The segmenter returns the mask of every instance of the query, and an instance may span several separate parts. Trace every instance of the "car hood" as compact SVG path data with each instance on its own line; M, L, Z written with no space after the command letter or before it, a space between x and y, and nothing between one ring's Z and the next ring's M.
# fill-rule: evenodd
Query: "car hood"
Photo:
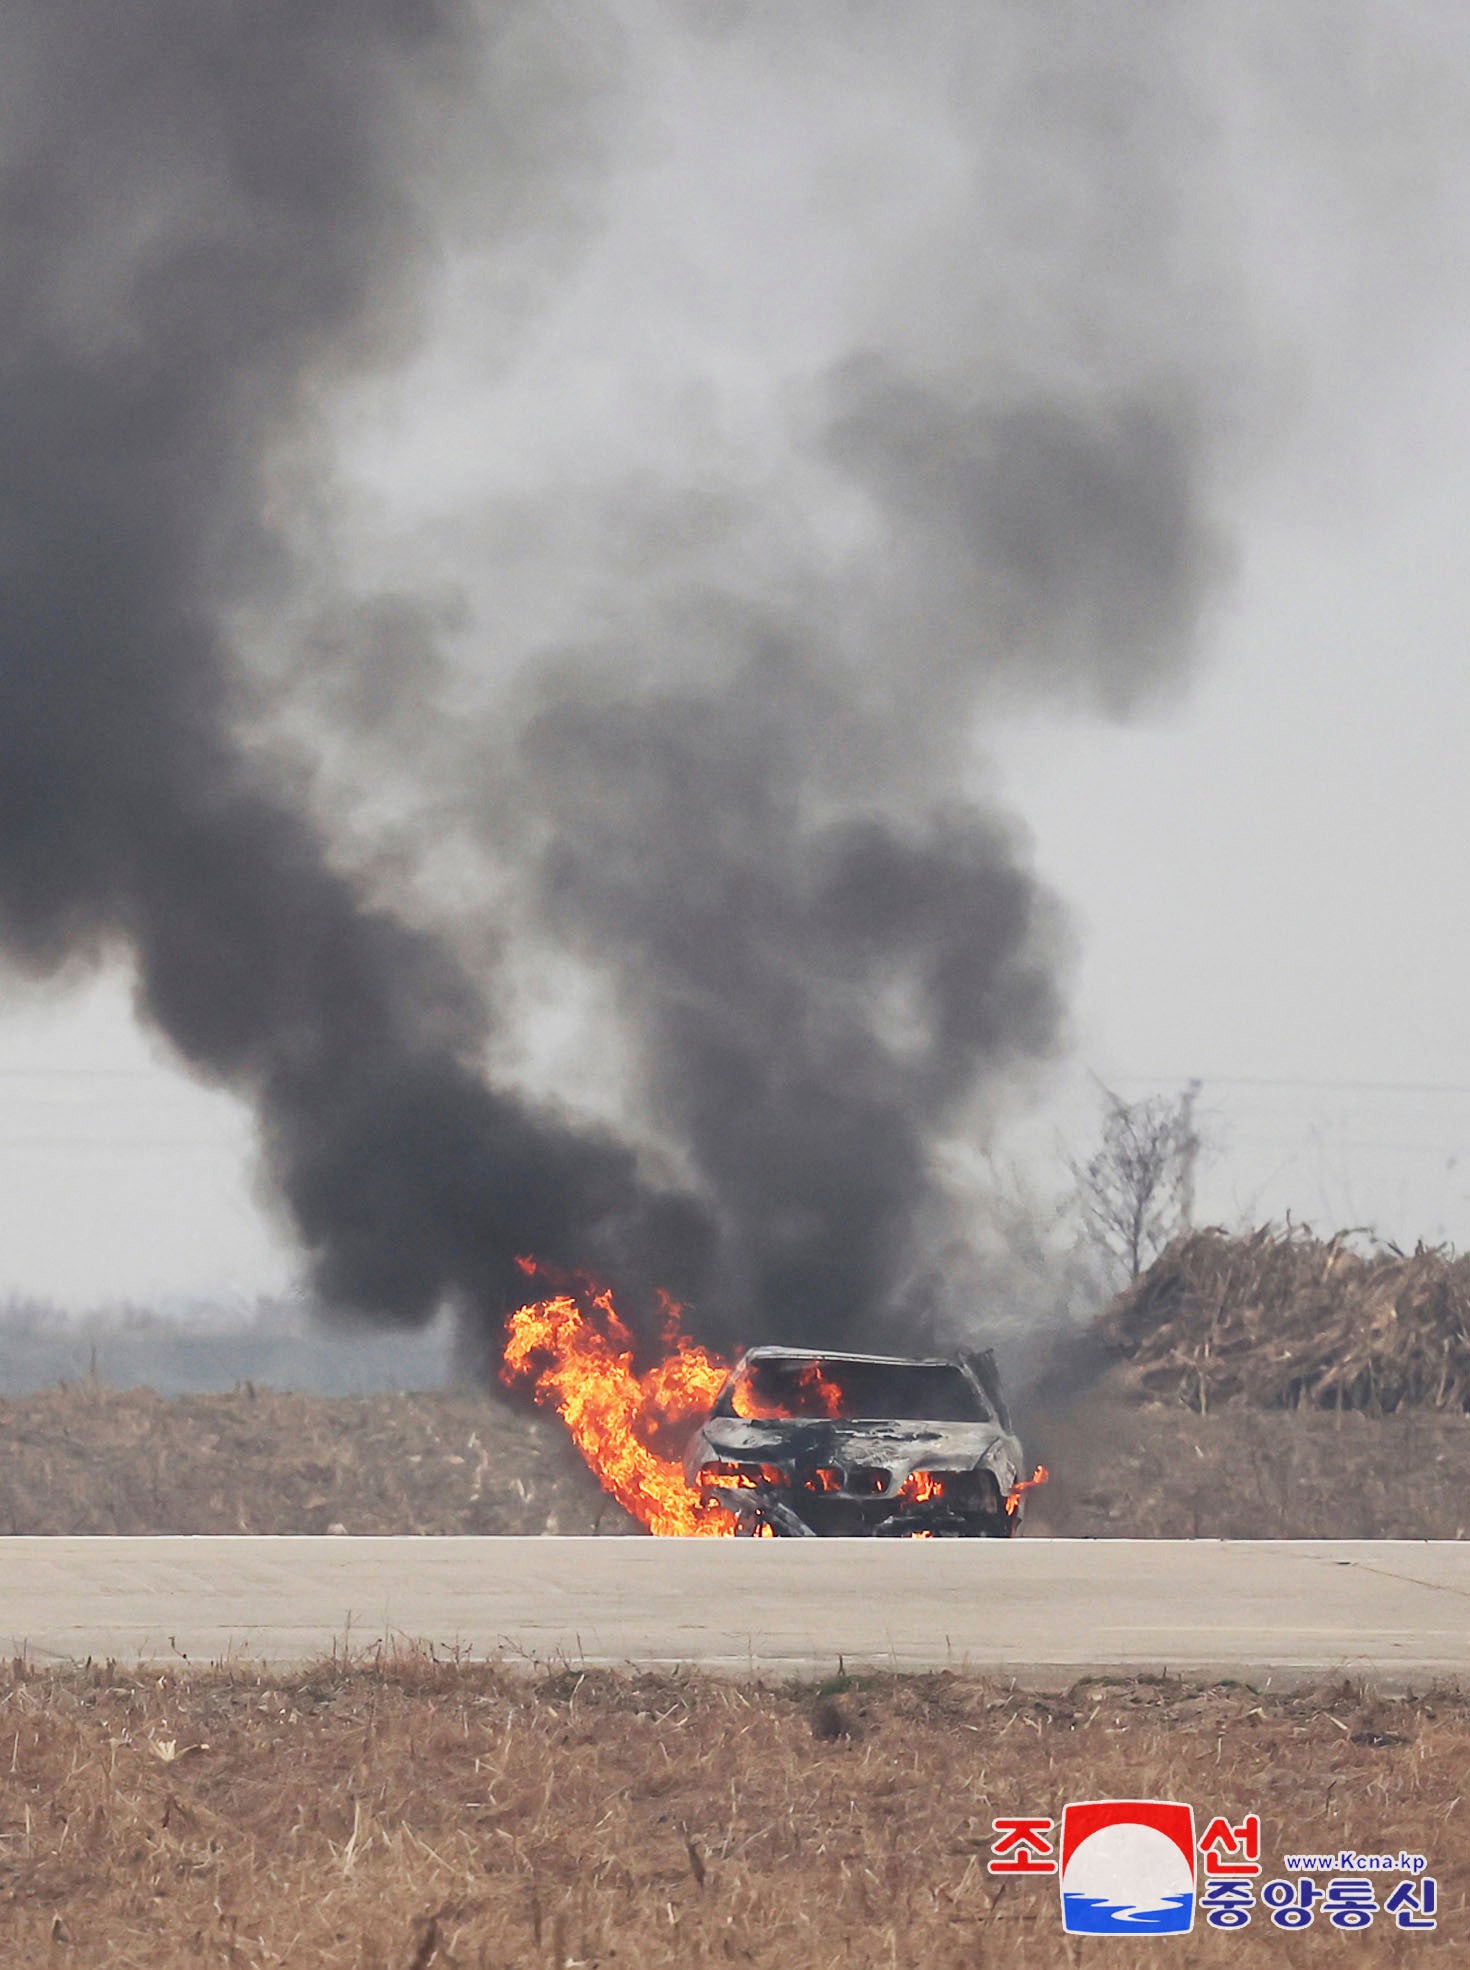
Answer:
M852 1422L759 1420L711 1416L699 1430L690 1449L690 1468L706 1459L754 1460L807 1468L818 1465L882 1466L900 1477L917 1468L964 1469L988 1461L1007 1487L1015 1476L1014 1440L996 1424L911 1421L856 1421Z

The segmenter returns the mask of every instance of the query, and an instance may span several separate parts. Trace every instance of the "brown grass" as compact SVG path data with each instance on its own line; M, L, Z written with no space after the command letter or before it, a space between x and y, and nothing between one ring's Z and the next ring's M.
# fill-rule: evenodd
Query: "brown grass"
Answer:
M483 1667L409 1658L374 1668L328 1665L282 1680L223 1673L182 1679L100 1671L0 1679L0 1963L171 1969L188 1964L300 1970L568 1970L568 1966L744 1964L791 1970L1081 1963L1085 1949L1061 1936L1054 1881L999 1882L985 1872L992 1815L1057 1811L1067 1798L1156 1796L1189 1799L1198 1813L1259 1811L1268 1874L1285 1848L1425 1851L1442 1889L1436 1934L1407 1936L1380 1917L1371 1933L1282 1935L1259 1913L1246 1932L1196 1934L1188 1961L1410 1963L1465 1943L1470 1824L1460 1806L1470 1747L1470 1703L1454 1694L1387 1702L1345 1685L1290 1696L1162 1681L1090 1680L1044 1697L953 1676L833 1682L818 1689L569 1671L532 1684ZM1160 1944L1084 1946L1113 1970L1154 1963Z
M351 1534L513 1534L622 1532L632 1524L605 1496L568 1445L559 1424L487 1396L454 1392L329 1399L243 1385L231 1394L165 1397L83 1383L0 1400L0 1534L323 1533L339 1526Z
M1052 1468L1052 1481L1028 1500L1027 1533L1093 1537L1462 1538L1470 1534L1470 1417L1412 1409L1379 1418L1358 1412L1256 1410L1240 1405L1204 1416L1176 1405L1131 1403L1105 1384L1061 1417L1037 1420L1026 1441Z
M632 1524L599 1490L553 1421L514 1410L498 1399L460 1393L344 1399L260 1392L171 1398L82 1386L0 1401L0 1533L319 1533L341 1524L350 1533L622 1533ZM1027 1532L1084 1536L1463 1537L1470 1533L1470 1417L1408 1410L1392 1416L1232 1408L1202 1416L1175 1405L1136 1405L1105 1384L1060 1418L1039 1419L1026 1430L1027 1449L1052 1467L1052 1482L1029 1499Z

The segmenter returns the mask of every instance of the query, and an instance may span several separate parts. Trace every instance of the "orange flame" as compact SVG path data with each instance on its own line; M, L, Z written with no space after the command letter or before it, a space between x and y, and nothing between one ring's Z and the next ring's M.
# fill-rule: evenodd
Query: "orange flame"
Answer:
M1021 1495L1033 1488L1046 1484L1049 1479L1049 1470L1044 1464L1037 1464L1030 1480L1017 1480L1010 1489L1005 1502L1006 1513L1013 1516L1018 1512Z
M745 1420L783 1420L796 1415L816 1415L840 1420L843 1410L843 1398L840 1386L823 1374L820 1362L812 1360L797 1373L792 1386L797 1398L795 1403L781 1403L760 1397L742 1377L732 1392L732 1406L736 1415Z
M583 1278L555 1278L531 1258L518 1258L520 1270L561 1290L518 1309L509 1319L500 1379L509 1386L530 1381L537 1403L556 1410L589 1468L608 1492L652 1533L661 1536L731 1536L737 1519L686 1481L680 1463L662 1454L657 1444L685 1434L707 1415L729 1372L729 1364L680 1332L680 1307L664 1300L666 1357L641 1374L634 1369L634 1340L615 1309L610 1292ZM782 1418L795 1414L841 1417L842 1389L812 1360L795 1378L796 1401L780 1405L758 1398L744 1380L737 1382L731 1401L736 1413L745 1419ZM705 1467L709 1479L739 1489L780 1480L775 1466L720 1467ZM924 1502L944 1495L943 1474L916 1470L905 1481L899 1495L906 1502ZM1016 1515L1023 1493L1048 1481L1047 1467L1038 1464L1031 1478L1014 1483L1004 1502L1007 1514ZM841 1489L841 1473L824 1467L811 1474L806 1487L817 1492ZM869 1489L877 1496L889 1483L888 1472L872 1471ZM769 1524L757 1536L773 1537Z
M734 1489L789 1488L791 1479L780 1466L763 1463L724 1461L711 1461L702 1465L700 1473L701 1484L712 1483Z
M669 1355L641 1375L633 1367L633 1338L615 1310L610 1293L576 1280L571 1288L520 1308L510 1318L500 1379L508 1385L532 1380L536 1402L557 1410L584 1459L605 1489L652 1533L663 1536L716 1536L733 1534L736 1521L687 1485L680 1465L651 1446L662 1432L673 1432L703 1420L728 1373L728 1364L679 1333L679 1308L669 1301L664 1306ZM533 1259L516 1261L529 1276L543 1276Z

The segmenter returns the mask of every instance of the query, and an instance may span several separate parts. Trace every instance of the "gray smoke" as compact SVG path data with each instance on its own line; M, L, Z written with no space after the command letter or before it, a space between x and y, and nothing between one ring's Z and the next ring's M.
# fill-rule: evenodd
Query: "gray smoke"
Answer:
M617 976L657 1125L683 1149L724 1233L724 1327L790 1340L875 1342L949 1310L915 1307L909 1290L943 1224L934 1145L985 1089L1057 1048L1061 1034L1059 911L1028 869L1024 843L1005 817L965 796L956 743L988 682L1039 666L1074 669L1104 701L1125 703L1182 659L1217 555L1200 511L1195 450L1164 408L1144 400L1081 406L1054 398L1001 406L955 402L873 358L836 377L824 449L870 494L912 567L898 572L933 603L947 583L954 618L932 624L932 644L875 644L856 671L817 610L771 620L712 589L683 598L683 630L716 686L639 684L631 657L538 710L525 724L517 766L526 812L539 788L556 788L551 825L531 852L543 920L580 959Z
M976 790L975 735L1000 705L1042 698L1125 712L1186 674L1202 612L1228 559L1212 507L1231 405L1212 373L1229 328L1205 323L1187 292L1189 245L1178 208L1194 169L1188 69L1168 35L1154 41L1078 7L962 9L934 4L896 32L878 9L819 6L793 21L756 7L723 16L721 86L761 104L789 63L808 124L794 146L793 204L835 176L848 119L890 89L908 142L931 115L951 134L971 187L913 263L896 312L876 276L782 398L782 462L755 494L690 450L658 479L608 480L599 524L571 530L601 542L599 619L569 622L522 687L517 742L489 811L497 853L514 855L535 929L615 983L651 1133L672 1146L721 1228L721 1267L703 1302L704 1326L723 1336L873 1344L963 1327L976 1310L934 1299L933 1260L958 1233L938 1151L1063 1045L1067 931L1014 823ZM522 532L556 539L567 498L598 506L585 484L551 486ZM541 569L549 587L576 587L577 556L556 548Z
M700 1210L645 1190L630 1149L488 1087L480 1072L488 1015L479 991L443 942L407 927L360 895L283 779L234 736L244 694L229 642L230 611L286 592L292 545L271 526L271 462L285 443L309 458L320 391L345 369L402 355L431 236L411 190L424 118L454 109L456 75L475 53L463 9L436 1L141 0L119 12L25 0L4 17L4 264L0 279L0 520L6 601L0 656L0 932L13 958L43 972L81 952L124 946L136 966L139 1006L194 1070L255 1102L273 1174L328 1298L391 1319L425 1320L447 1296L498 1307L510 1292L516 1251L689 1282L708 1237Z
M1232 96L1257 55L1182 6L820 0L795 8L659 0L476 12L451 0L142 0L108 15L71 0L15 0L0 30L5 261L0 269L0 512L6 605L0 652L0 935L13 959L41 973L116 948L136 965L140 1009L193 1069L255 1102L271 1174L329 1301L416 1322L450 1298L494 1332L521 1252L684 1293L710 1339L882 1340L964 1321L924 1295L928 1264L957 1232L939 1169L944 1138L980 1123L1063 1044L1067 927L984 776L986 721L1030 702L1124 714L1184 681L1228 561L1225 490L1251 439L1240 379L1263 372L1235 305ZM342 592L356 509L332 506L333 405L351 377L410 361L444 224L487 276L469 289L519 446L601 375L635 431L515 458L482 508L424 536L469 600ZM530 1100L485 1064L509 1048L490 951L549 992L580 973L609 988L627 1061L616 1130ZM361 874L352 826L396 775L410 865L451 846L463 859L452 913ZM243 623L311 617L267 704L239 653ZM337 778L287 769L267 712L296 734L330 726ZM463 701L436 717L431 690L450 678Z

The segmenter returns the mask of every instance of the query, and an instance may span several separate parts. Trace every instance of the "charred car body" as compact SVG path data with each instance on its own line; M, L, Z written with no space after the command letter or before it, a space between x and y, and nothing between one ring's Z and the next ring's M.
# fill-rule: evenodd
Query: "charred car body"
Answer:
M685 1475L707 1500L736 1515L743 1533L762 1536L1009 1537L1019 1530L1021 1518L1021 1446L1013 1433L990 1351L919 1360L774 1347L752 1348L737 1362L686 1454Z

